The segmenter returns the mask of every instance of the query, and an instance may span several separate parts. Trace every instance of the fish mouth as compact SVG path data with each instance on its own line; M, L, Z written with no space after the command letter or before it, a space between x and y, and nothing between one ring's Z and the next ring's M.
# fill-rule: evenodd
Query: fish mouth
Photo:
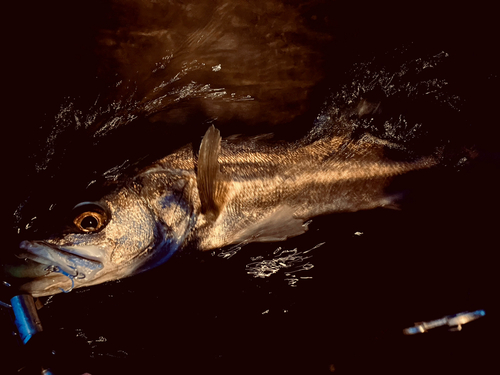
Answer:
M38 270L33 275L35 276L33 280L21 286L21 290L29 293L36 297L54 294L71 290L75 287L85 286L93 281L96 278L98 273L104 268L105 258L104 250L93 246L59 246L43 241L23 241L19 246L22 251L17 257L26 259L28 263L24 267ZM19 272L22 278L23 271L29 273L20 266L21 270Z

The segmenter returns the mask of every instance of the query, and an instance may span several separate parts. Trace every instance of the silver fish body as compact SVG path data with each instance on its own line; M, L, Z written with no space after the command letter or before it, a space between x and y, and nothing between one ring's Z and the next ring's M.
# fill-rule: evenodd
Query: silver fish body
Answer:
M349 137L327 136L315 140L310 136L296 142L270 142L259 137L245 139L234 137L222 140L217 129L211 127L204 136L198 154L190 144L166 157L140 173L114 192L93 203L79 205L71 230L42 241L25 241L21 243L22 256L45 266L41 275L23 286L23 290L35 296L51 295L74 287L88 286L133 275L164 263L178 250L189 244L201 250L210 250L237 243L280 241L307 231L306 221L315 216L338 212L349 212L393 205L395 199L385 193L392 177L409 171L431 167L438 162L438 158L431 156L408 162L397 162L384 158L384 150L389 146L377 138L366 135L356 140Z

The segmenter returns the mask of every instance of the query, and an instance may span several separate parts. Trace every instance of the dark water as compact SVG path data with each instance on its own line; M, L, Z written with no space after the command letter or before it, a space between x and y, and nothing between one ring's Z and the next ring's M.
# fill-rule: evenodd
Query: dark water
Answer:
M361 98L381 104L382 112L358 120L359 132L367 131L420 154L445 146L447 157L444 167L396 180L394 189L404 186L408 193L402 211L376 210L314 219L307 234L278 244L251 244L234 253L229 249L202 254L190 249L157 269L129 279L42 299L46 306L39 311L49 346L55 348L54 368L65 374L202 373L320 374L411 373L493 373L497 330L495 240L499 202L497 194L499 163L497 100L498 68L493 12L476 4L470 8L447 3L419 3L403 9L400 4L365 2L218 2L173 2L168 6L146 1L56 2L49 4L33 3L11 13L5 74L4 147L15 145L4 158L6 230L2 261L7 263L21 239L40 237L58 223L67 208L87 197L102 194L102 183L123 176L197 138L214 122L224 134L274 132L276 137L292 139L303 135L316 122L337 115ZM416 322L474 309L486 309L487 316L457 332L440 332L411 337L402 336L402 330ZM1 373L13 373L30 361L10 336L9 320L3 315L0 337L6 348ZM478 151L475 160L461 163L463 149ZM5 286L2 295L12 293Z

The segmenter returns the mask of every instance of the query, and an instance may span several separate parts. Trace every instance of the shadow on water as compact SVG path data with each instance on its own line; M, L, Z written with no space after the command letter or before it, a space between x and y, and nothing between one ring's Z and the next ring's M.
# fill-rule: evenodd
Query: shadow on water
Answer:
M381 104L382 112L359 119L358 128L394 142L401 134L388 133L386 123L398 123L408 150L425 153L437 145L445 147L447 164L443 168L397 178L392 189L404 188L406 195L401 211L380 210L315 218L306 234L279 244L251 244L225 258L226 249L213 253L199 253L190 248L161 267L135 277L45 299L40 317L49 340L56 348L60 373L156 373L195 374L200 372L282 374L362 374L378 371L392 374L431 373L491 373L497 313L495 301L494 239L498 212L499 133L496 118L498 67L493 48L493 17L486 9L465 9L455 4L420 3L411 10L389 2L284 2L300 15L302 33L287 35L289 44L308 49L300 67L318 70L303 76L278 58L261 62L262 77L242 63L240 72L227 51L209 57L233 67L219 82L204 70L190 70L172 89L178 99L191 79L212 83L210 101L191 90L192 97L156 106L150 114L132 93L147 98L148 90L161 84L153 73L140 84L133 83L165 56L140 39L144 20L156 25L147 1L57 2L46 4L31 2L21 11L12 11L11 29L20 31L9 42L6 113L4 123L4 145L15 145L5 158L5 211L9 229L2 259L9 259L20 240L47 233L74 203L103 193L105 183L114 182L187 143L196 142L216 116L223 135L273 132L280 139L294 139L304 134L326 106L342 102L349 109L348 95ZM400 331L414 323L473 309L486 309L487 316L458 332L441 332L412 337L403 336ZM241 22L257 22L282 47L283 40L270 21L281 11L261 14L262 21L245 16L245 8L234 8ZM6 373L13 372L27 360L20 348L10 344L3 356ZM95 136L113 116L123 115L120 108L132 108L136 117L100 136ZM184 24L166 15L176 27L204 21L203 8L210 14L210 3L201 1L199 10L185 15ZM464 144L482 152L474 161L460 164L459 147ZM216 102L217 88L230 86L241 101ZM236 36L249 51L262 51L245 38L261 31L242 28ZM280 65L294 82L304 80L304 87L280 88ZM0 330L2 342L13 344L6 318ZM263 100L254 105L243 101L244 89ZM444 51L447 55L426 70L422 67ZM244 72L251 84L237 91ZM148 63L135 68L134 61L141 61L141 47ZM77 126L96 114L90 126ZM265 77L268 83L260 88L258 78ZM176 12L184 2L171 2ZM109 109L109 105L120 102L124 107ZM171 34L175 47L180 34Z

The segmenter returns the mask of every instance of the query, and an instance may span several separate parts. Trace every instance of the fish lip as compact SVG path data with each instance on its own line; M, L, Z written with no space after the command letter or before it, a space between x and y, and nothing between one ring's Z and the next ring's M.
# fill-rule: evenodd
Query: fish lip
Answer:
M90 262L96 263L103 264L103 256L92 256L88 254L84 255L75 250L70 247L60 246L53 245L46 241L22 241L19 246L19 248L25 250L29 253L34 255L38 258L46 259L47 260L52 260L42 256L36 252L36 249L45 248L45 249L49 248L51 250L62 254L66 256L74 256ZM35 261L35 259L31 259Z

